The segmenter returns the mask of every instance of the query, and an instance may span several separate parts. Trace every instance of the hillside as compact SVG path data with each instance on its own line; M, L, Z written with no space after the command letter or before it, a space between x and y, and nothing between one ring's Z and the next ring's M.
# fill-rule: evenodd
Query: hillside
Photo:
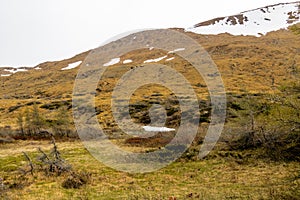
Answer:
M208 53L220 72L226 90L226 118L223 127L223 120L214 120L213 116L224 116L223 101L217 101L217 107L213 106L213 99L222 95L211 95L204 79L192 65L183 55L194 56L203 51L182 45L168 51L151 47L157 43L148 40L145 47L127 52L104 61L98 57L105 48L104 56L118 50L124 41L117 40L97 49L90 50L61 61L44 62L34 67L13 68L8 66L0 69L0 199L173 199L300 199L300 20L300 1L292 3L273 5L199 23L191 28L172 28L199 43ZM125 40L133 43L141 41L150 36L144 33L126 36ZM98 75L101 68L106 69L100 80L96 79L93 91L86 87L92 85L94 79L85 79L91 75ZM191 93L182 93L185 77L196 95L194 102ZM113 115L113 110L127 104L125 95L129 95L129 105L123 110L117 110L119 119ZM206 70L206 74L214 83L219 74ZM198 61L212 68L209 62L201 57ZM158 76L163 84L168 83L169 88L156 83ZM115 92L118 88L124 96L117 96ZM131 76L138 71L143 71L141 76ZM120 88L123 83L119 80L126 80L127 85ZM75 123L77 119L83 119L83 124ZM163 43L169 44L167 39L175 40L165 37ZM197 103L196 107L189 107L193 102ZM173 69L164 74L167 67ZM130 87L137 83L142 87ZM182 74L181 79L173 74ZM104 133L100 133L98 123ZM150 33L162 33L157 30ZM161 64L157 69L155 64Z
M299 69L300 58L299 54L300 37L295 32L288 30L282 30L271 32L262 37L248 36L234 36L229 34L209 35L203 35L190 32L185 32L182 28L177 30L190 36L201 44L211 56L221 72L227 93L271 93L278 92L277 88L284 83L298 79L296 75ZM12 119L32 102L37 101L42 105L64 101L68 101L70 105L74 80L80 66L72 66L72 64L81 65L79 61L83 61L89 52L85 52L72 58L61 61L43 63L31 69L16 69L20 71L13 74L9 72L10 68L2 68L0 80L1 88L0 94L1 108L0 118L2 127L9 125L14 127L15 123ZM99 87L103 83L101 92L107 99L102 99L100 104L105 105L109 99L110 92L119 77L134 66L143 65L146 60L164 57L159 63L166 64L172 66L179 71L191 81L200 98L205 98L207 93L204 81L198 75L196 77L192 67L174 54L168 54L166 58L166 53L155 49L145 49L140 51L130 52L120 58L120 62L109 67L110 70L106 73L106 78L99 83ZM47 116L51 116L52 110L42 109L42 112ZM71 65L71 69L61 70ZM7 74L11 76L2 76ZM126 59L128 61L123 64Z

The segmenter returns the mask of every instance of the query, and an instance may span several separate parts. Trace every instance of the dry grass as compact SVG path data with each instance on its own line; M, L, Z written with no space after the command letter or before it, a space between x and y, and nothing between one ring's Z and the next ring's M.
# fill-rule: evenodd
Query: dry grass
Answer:
M198 41L209 53L221 72L227 93L241 93L245 92L254 93L270 93L277 92L277 87L288 80L296 80L294 74L299 68L300 59L299 52L299 46L300 40L299 36L290 31L279 30L258 38L251 36L233 36L226 34L204 36L192 33L185 33ZM10 107L20 105L26 105L26 103L37 100L44 104L59 100L70 100L71 98L74 81L78 68L72 70L62 71L60 69L71 63L82 60L90 53L86 52L69 59L57 62L49 62L39 65L43 70L32 70L28 72L14 74L10 77L1 77L0 84L2 88L0 92L0 99L1 103L0 110L0 126L4 127L5 125L15 126L15 121L13 120L22 109L18 109L12 112L7 111ZM97 105L104 107L104 112L99 115L99 119L106 118L107 121L112 122L109 108L111 97L111 92L119 79L122 75L133 67L143 65L143 61L152 58L158 58L167 54L159 50L155 50L143 49L145 50L134 51L122 56L120 60L132 59L134 63L116 65L109 68L104 77L100 82L101 91L96 98ZM163 61L159 62L172 67L185 76L191 83L199 98L203 99L207 98L207 87L199 87L199 85L205 85L204 81L188 63L175 55L176 59L168 62ZM137 96L133 97L133 101L139 101L155 92L158 88L152 86L139 91ZM169 95L169 90L161 91L163 95ZM51 116L51 112L44 110L45 114ZM143 80L137 80L137 82L143 82Z
M79 142L67 143L60 143L59 141L58 146L61 150L63 157L78 171L84 171L92 174L90 182L85 186L79 189L63 189L62 182L68 178L64 176L58 177L47 177L41 173L36 174L32 177L28 175L26 182L28 184L22 189L8 189L5 193L4 199L104 199L169 199L172 197L179 199L281 199L285 197L288 199L300 197L299 163L268 163L261 160L253 160L245 164L238 164L234 158L217 156L212 159L186 163L176 162L167 167L156 172L144 174L131 174L115 171L105 166L93 158L83 147ZM25 142L19 142L13 145L4 145L0 152L1 157L0 176L4 178L4 185L15 181L16 172L13 170L24 165L24 158L18 153L24 150L29 150L27 146L39 146L46 149L50 146L44 142L32 144L30 141ZM16 149L12 154L5 149L13 147ZM33 152L29 151L29 155L34 156ZM15 166L11 166L13 162Z
M59 142L58 145L64 157L78 171L87 171L92 173L91 180L86 186L78 189L64 189L61 184L69 177L49 177L37 172L33 177L27 175L23 180L17 180L18 174L17 169L27 164L21 153L26 151L32 157L36 156L36 148L41 147L46 151L50 151L51 145L48 141L18 141L10 144L0 144L0 181L3 177L4 190L0 184L0 198L7 199L294 199L300 199L299 163L269 162L252 158L243 163L231 157L221 156L217 151L213 153L210 159L192 162L176 162L165 168L152 173L134 175L115 171L98 162L87 152L79 141L65 142ZM300 57L299 51L300 37L292 32L281 30L259 38L247 36L233 36L226 34L204 36L191 33L185 33L197 41L208 51L220 70L228 93L276 93L278 86L289 81L293 82L298 78L294 75L299 69ZM89 54L87 52L67 60L44 63L39 66L43 70L35 70L0 78L0 127L10 126L16 129L16 116L27 108L32 108L31 102L38 101L43 105L65 100L71 100L74 80L78 69L63 71L59 70L69 64L83 59ZM133 67L141 65L145 60L164 56L166 52L148 49L127 53L121 59L131 59L135 62L124 65L116 65L109 68L104 77L99 83L101 90L96 97L96 105L101 111L98 117L102 127L113 132L116 127L110 109L112 91L118 80L122 75ZM191 83L200 99L207 99L207 90L204 81L186 61L178 57L170 62L159 62L172 67L184 75ZM147 87L139 88L131 100L132 104L146 100L154 93L159 93L163 95L150 100L161 102L165 101L172 93L168 90L157 86ZM40 109L41 114L46 118L51 119L55 114L56 110ZM151 148L132 147L125 144L122 148L135 152L151 150ZM124 140L114 140L115 144L123 144ZM16 188L13 183L21 185L20 189ZM15 188L6 188L7 185Z

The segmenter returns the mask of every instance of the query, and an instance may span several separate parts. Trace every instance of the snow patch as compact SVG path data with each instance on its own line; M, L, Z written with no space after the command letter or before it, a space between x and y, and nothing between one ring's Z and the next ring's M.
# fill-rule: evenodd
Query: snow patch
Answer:
M1 74L1 77L8 77L12 75L13 74Z
M126 59L128 60L124 60L123 63L124 64L128 64L134 62L130 59Z
M186 49L184 48L180 48L176 49L172 51L168 52L168 54L171 54L176 52L183 51Z
M29 70L16 68L14 69L4 69L4 71L9 72L13 74L17 73L18 72L25 72Z
M188 31L200 34L213 34L228 33L234 35L251 35L259 37L268 33L269 32L287 28L292 25L300 22L300 2L290 3L280 4L243 12L238 15L232 16L233 17L218 18L207 25L204 23L198 27L194 27L185 29L185 31ZM239 20L236 16L239 16Z
M73 69L79 66L82 62L83 61L79 61L74 63L68 64L68 66L61 69L62 70L68 70Z
M175 59L175 57L171 57L171 58L166 59L166 61L170 61Z
M158 62L168 57L166 56L165 56L158 58L154 59L150 59L143 62L145 63Z
M120 62L120 58L114 58L112 59L108 62L103 65L105 67L111 66L116 64Z
M37 70L41 70L43 68L37 67L33 69Z
M143 126L143 129L148 132L168 132L175 131L175 129L171 128L163 127L159 127L147 126Z

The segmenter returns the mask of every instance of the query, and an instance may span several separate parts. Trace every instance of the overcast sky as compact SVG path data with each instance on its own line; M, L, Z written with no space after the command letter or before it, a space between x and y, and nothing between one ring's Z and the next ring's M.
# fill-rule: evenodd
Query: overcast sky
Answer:
M0 66L34 66L45 61L51 61L65 59L87 50L98 47L103 42L117 35L131 30L149 28L190 27L195 24L212 18L236 14L240 12L268 5L285 2L290 2L294 0L253 0L249 1L233 0L211 0L207 1L193 0L86 0L0 0Z

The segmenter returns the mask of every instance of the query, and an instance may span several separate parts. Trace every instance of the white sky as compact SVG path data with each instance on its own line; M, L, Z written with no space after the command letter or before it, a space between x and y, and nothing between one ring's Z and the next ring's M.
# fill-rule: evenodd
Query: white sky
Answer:
M42 62L66 59L87 50L98 47L103 42L121 33L137 29L149 28L190 27L200 22L214 18L236 14L248 10L273 4L294 1L292 0L253 0L249 1L233 0L211 0L207 1L195 0L83 0L0 0L0 66L34 66Z

